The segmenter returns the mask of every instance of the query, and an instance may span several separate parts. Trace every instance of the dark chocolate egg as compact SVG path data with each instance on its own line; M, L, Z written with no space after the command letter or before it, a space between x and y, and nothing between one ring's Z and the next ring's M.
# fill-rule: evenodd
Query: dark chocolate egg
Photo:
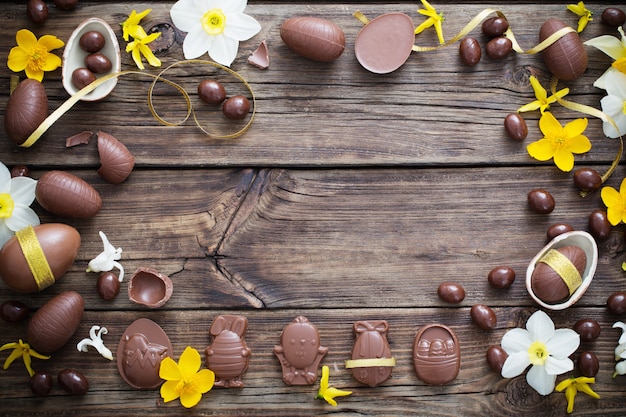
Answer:
M98 132L98 149L101 166L97 173L109 183L118 184L124 181L130 174L134 167L135 159L125 145L111 135L104 132Z
M342 29L336 24L325 19L313 17L293 17L284 21L281 26L280 33L281 38L286 45L294 52L303 57L314 61L323 62L330 62L336 60L343 52L345 48L345 35Z
M564 300L570 295L570 291L563 277L547 263L541 260L551 252L547 252L537 263L531 277L531 287L534 294L542 301L548 303L553 303ZM580 247L571 245L556 249L556 251L568 259L582 277L583 273L585 269L587 260L585 252ZM577 287L571 290L571 292L575 291Z
M546 65L553 75L559 79L566 81L572 81L578 78L586 71L588 63L588 58L586 50L579 36L576 31L572 31L563 36L547 48L540 53ZM559 30L569 26L562 21L557 19L549 19L541 26L540 33L540 41L543 41Z
M92 186L80 178L67 172L54 170L47 172L38 180L35 192L37 202L45 209L50 212L63 217L76 218L91 218L98 214L101 208L102 202L100 195Z
M39 309L34 315L30 321L27 329L28 341L31 347L40 352L49 353L57 351L69 341L79 327L84 310L84 301L82 296L78 293L74 291L68 291L59 294L50 300Z
M6 106L4 120L4 124L7 135L10 140L19 145L23 144L28 138L48 116L48 100L46 92L41 82L33 79L25 79L19 83L10 96Z
M33 227L33 231L45 259L49 267L52 277L43 274L35 278L26 257L32 262L37 263L38 256L36 251L29 249L32 245L28 244L29 238L24 238L27 249L22 248L17 236L12 237L0 250L0 275L7 285L16 291L30 293L42 290L55 282L71 267L78 253L81 241L80 233L71 226L59 223L48 223ZM18 231L19 235L24 231Z

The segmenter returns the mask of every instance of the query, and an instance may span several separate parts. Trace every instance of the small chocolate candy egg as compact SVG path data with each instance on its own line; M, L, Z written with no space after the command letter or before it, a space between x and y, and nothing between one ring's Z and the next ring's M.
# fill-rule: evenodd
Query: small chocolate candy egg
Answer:
M539 214L549 214L554 210L555 206L555 201L553 197L547 190L543 189L532 189L528 194L527 198L530 209L535 212Z
M236 95L227 99L224 103L222 107L222 111L225 117L232 120L240 120L246 117L250 110L250 103L248 99L244 96L240 95Z
M588 63L588 58L586 50L577 32L573 30L560 38L541 53L544 62L552 74L560 80L568 81L572 81L578 78L586 71ZM556 32L569 26L562 21L557 19L549 19L541 26L539 38L540 42L545 40Z
M491 330L495 328L497 324L497 317L494 311L490 307L481 304L477 304L473 305L470 311L470 315L473 322L479 327L484 330Z
M71 75L71 79L74 86L79 90L85 87L95 81L96 77L94 73L88 69L83 67L79 67L74 70Z
M54 170L48 172L41 176L36 185L35 193L37 202L46 210L59 216L71 218L91 218L98 214L102 205L102 200L99 193L89 184L80 178L67 172Z
M491 369L501 375L502 368L505 362L508 357L508 355L501 346L497 345L493 345L488 348L486 354L486 358L487 362Z
M112 68L112 63L109 58L105 55L101 53L93 53L85 56L85 65L88 70L95 74L103 74L109 72Z
M511 267L505 266L497 266L492 269L488 274L488 281L490 286L494 288L500 289L504 289L510 287L513 283L515 279L515 271Z
M39 24L44 24L48 17L48 8L43 0L28 0L27 7L27 15L30 20L34 23Z
M135 163L135 159L125 145L111 135L101 131L97 133L98 141L98 150L101 166L97 172L104 180L113 184L119 184L126 180L134 168Z
M589 215L588 222L589 231L593 237L599 240L604 240L608 238L611 234L612 226L608 219L606 211L601 209L599 209L594 211Z
M577 363L578 368L582 376L589 377L595 377L599 370L599 361L596 355L593 352L585 351L581 352L578 358Z
M23 144L28 138L48 116L48 100L47 95L42 83L33 79L22 80L11 94L8 100L5 111L4 122L5 130L8 138L18 145Z
M23 303L19 301L13 300L3 302L0 306L0 317L4 320L8 322L15 323L22 321L27 318L29 314L29 310L27 306Z
M446 302L456 304L462 302L465 297L465 291L463 287L459 284L452 282L445 282L440 284L437 291L439 298Z
M67 11L75 9L78 2L78 0L54 0L53 2L56 7L62 10L63 10Z
M498 60L506 58L510 54L512 50L512 41L506 37L500 37L494 38L488 42L485 48L487 54L490 58Z
M596 340L599 336L601 332L601 327L597 321L593 319L582 319L574 323L573 330L580 335L581 340L584 342L590 342Z
M505 131L510 138L517 141L522 141L527 137L528 133L528 128L525 119L518 113L510 113L505 117L504 122Z
M626 313L626 291L616 291L609 296L607 300L607 307L610 312L614 314L619 315Z
M57 379L60 387L70 395L84 395L88 392L89 388L89 383L86 377L80 372L76 370L72 369L64 369L59 372Z
M581 279L586 266L587 258L585 252L578 246L571 245L550 250L543 256L537 262L531 276L531 287L534 294L541 300L546 303L555 303L563 300L572 294L582 283ZM578 276L574 275L577 271Z
M570 225L566 223L555 223L550 226L547 231L546 234L548 240L551 240L560 235L574 230L574 228Z
M574 182L577 188L583 191L590 192L598 189L602 184L602 180L601 176L595 169L587 168L580 168L575 171L574 176Z
M94 53L100 51L104 46L106 42L104 35L100 32L96 30L89 30L84 33L79 39L79 44L82 50L88 53Z
M502 36L509 28L509 24L506 18L498 16L494 16L485 20L481 27L483 34L489 37L494 38Z
M30 176L30 172L28 167L24 165L16 165L11 169L10 173L12 178L23 176L28 177Z
M202 80L198 85L198 96L205 102L209 104L219 104L223 102L226 98L226 92L224 86L219 82L215 80Z
M610 7L604 10L601 15L601 19L602 23L612 27L618 27L624 25L626 22L626 13L622 10L618 8Z
M110 272L103 272L99 277L97 283L97 291L100 297L106 301L112 301L118 295L120 288L120 283L118 277L114 273Z
M50 353L57 351L69 341L78 328L82 319L84 308L84 301L81 295L74 291L68 291L59 294L50 300L39 309L34 315L30 321L27 329L28 341L32 348L39 352Z
M27 227L17 232L17 236L12 237L0 250L0 275L7 285L16 291L30 293L41 291L59 280L72 265L79 251L81 240L80 235L76 229L71 226L59 223L45 223L31 228ZM39 268L35 277L29 264L40 264L47 265L48 269ZM35 249L37 243L41 250Z
M431 324L421 328L415 336L413 348L413 357L414 367L417 377L424 382L431 385L444 385L454 380L457 376L460 368L461 360L461 354L459 342L457 337L453 330L446 326L439 324Z
M477 65L481 58L482 54L480 45L476 39L472 37L466 37L460 42L459 51L460 57L464 64L469 66L473 66Z
M47 372L43 371L38 371L34 373L30 380L30 386L32 393L36 396L40 397L47 396L51 390L53 383L53 378L51 374Z
M283 22L280 29L280 34L281 38L288 48L297 54L303 57L314 61L323 62L332 62L341 56L345 48L345 35L343 31L337 24L325 19L313 17L292 17Z

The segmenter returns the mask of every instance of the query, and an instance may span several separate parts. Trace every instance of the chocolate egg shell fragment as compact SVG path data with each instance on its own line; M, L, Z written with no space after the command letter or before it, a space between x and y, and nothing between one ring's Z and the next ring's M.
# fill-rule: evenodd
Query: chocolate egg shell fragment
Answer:
M67 291L56 296L43 305L34 315L30 321L27 329L28 341L31 347L37 351L47 353L55 352L65 345L71 338L78 328L82 319L84 308L84 301L81 295L74 291Z
M118 371L126 383L135 389L152 389L160 386L163 381L159 376L160 362L166 357L173 357L171 341L168 336L158 324L148 318L140 318L129 325L123 334L118 345L117 354L117 365Z
M141 267L136 270L131 277L128 287L128 291L129 299L136 303L144 305L150 308L158 308L164 305L169 299L173 292L173 283L169 277L160 273L153 268Z
M567 81L572 81L578 78L586 71L588 63L588 58L586 50L576 31L572 31L563 36L547 48L541 54L544 62L553 75L562 80ZM546 39L556 32L569 26L562 21L557 19L549 19L541 26L540 33L540 42Z
M374 320L372 321L357 321L353 327L356 337L351 356L351 360L370 359L388 359L392 358L389 344L387 339L388 323L384 320ZM364 384L374 387L386 381L392 374L392 366L370 366L358 367L359 366L349 369L356 380Z
M284 21L280 29L280 36L284 43L294 52L303 57L314 61L323 62L331 62L340 57L345 48L345 35L342 29L336 24L325 19L313 17L293 17Z
M553 270L553 263L540 260L536 266L531 279L531 283L532 289L536 296L545 302L554 303L562 300L569 296L571 292L575 291L578 287L570 289L566 283L567 278L560 276L565 273ZM585 253L582 249L576 246L567 246L555 250L569 260L580 276L582 276L587 261ZM545 256L552 256L548 254ZM554 261L559 263L561 261Z
M71 267L79 251L81 240L79 232L71 226L59 223L48 223L32 227L40 247L52 273L53 279L49 277L40 277L36 280L29 266L26 256L35 261L37 252L26 250L27 255L15 235L0 249L0 275L7 285L16 291L28 293L39 291L54 283Z
M461 360L460 347L456 334L449 327L439 324L430 324L420 329L415 338L413 349L414 368L418 378L424 382L431 385L443 385L452 381L457 377L460 367Z
M25 79L19 83L10 96L6 106L4 121L5 130L9 139L18 145L24 143L28 138L48 116L48 99L44 88L41 82L31 79Z
M258 48L250 55L248 59L248 63L257 67L261 69L267 69L269 66L269 53L266 41L265 40L260 43Z
M115 184L123 183L130 174L134 167L135 159L125 145L111 135L104 132L98 132L98 149L101 166L97 173L108 182Z
M404 64L411 54L415 38L413 22L410 17L402 13L392 12L376 17L361 29L355 41L355 50L356 58L363 67L373 73L384 74L394 71Z
M78 177L67 172L54 170L46 173L38 180L35 192L37 202L45 209L52 213L63 217L76 218L91 218L98 214L102 205L102 200L99 194L90 184Z

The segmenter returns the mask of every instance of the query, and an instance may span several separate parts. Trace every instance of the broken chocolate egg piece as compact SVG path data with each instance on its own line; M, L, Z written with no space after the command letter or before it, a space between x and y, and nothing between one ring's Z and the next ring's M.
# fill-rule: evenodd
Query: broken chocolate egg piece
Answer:
M269 66L269 54L267 44L265 40L261 42L261 43L257 49L252 53L248 59L248 63L257 67L261 69L267 69Z
M67 138L66 141L66 147L71 147L76 146L82 144L88 144L91 139L93 135L93 131L82 131Z
M139 267L133 274L130 279L128 290L129 299L134 302L150 308L158 308L164 305L170 298L173 292L173 284L170 278L152 268L144 267Z
M130 174L134 167L135 159L125 145L111 135L104 132L98 132L98 150L100 158L101 166L98 173L103 179L111 183L116 184L122 183Z

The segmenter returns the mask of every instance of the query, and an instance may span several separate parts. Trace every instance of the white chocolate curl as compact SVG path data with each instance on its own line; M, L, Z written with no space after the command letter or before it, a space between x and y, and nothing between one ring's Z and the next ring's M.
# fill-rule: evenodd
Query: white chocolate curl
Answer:
M122 248L117 248L110 244L105 234L101 230L99 234L102 240L104 248L103 252L102 252L89 262L86 272L103 272L110 271L116 267L119 271L119 281L122 282L124 275L124 267L117 261L121 259Z
M107 328L96 325L93 325L90 330L90 338L86 338L82 340L77 344L77 348L79 351L86 352L88 351L88 346L94 347L98 352L102 356L107 359L112 360L113 358L112 353L104 344L102 338L102 334L107 334L108 332Z

